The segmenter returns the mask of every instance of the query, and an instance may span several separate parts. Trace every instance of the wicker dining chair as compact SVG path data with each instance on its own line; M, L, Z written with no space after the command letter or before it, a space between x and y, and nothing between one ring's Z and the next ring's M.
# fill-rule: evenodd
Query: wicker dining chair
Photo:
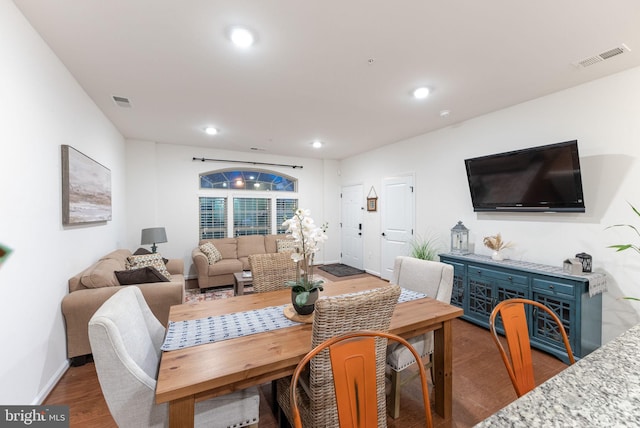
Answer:
M252 276L253 286L254 292L259 293L273 291L285 288L285 281L296 280L296 271L297 265L291 258L291 253L286 252L280 253L271 253L250 255L248 258Z
M340 426L345 427L361 428L378 426L378 401L377 396L375 339L381 337L396 342L412 353L415 359L420 359L420 355L405 339L389 333L374 331L357 331L327 340L309 352L298 365L292 376L291 389L290 394L294 428L303 428L297 401L297 386L301 374L313 358L325 349L329 350L331 364L330 369L333 375L336 395L337 410ZM433 427L430 405L426 371L422 365L418 365L423 397L423 403L425 414L425 427L429 428Z
M399 286L390 285L360 293L329 297L322 297L316 302L312 330L311 350L332 337L359 330L388 331L392 315L401 291ZM297 400L304 428L325 427L339 427L333 375L330 369L330 357L327 349L312 359L309 366L309 375L299 380L304 388L297 390ZM377 413L378 427L386 427L386 406L385 385L386 351L387 343L386 339L376 338L376 361ZM293 414L291 406L291 376L277 381L277 401L281 410L290 422L293 422Z
M520 397L535 388L535 383L530 342L529 329L526 316L525 305L529 305L544 312L550 322L552 319L555 324L555 332L561 337L566 349L570 364L574 364L575 360L567 334L563 325L556 313L546 306L538 302L527 299L515 298L502 301L495 306L490 316L489 323L493 341L497 346L518 397ZM500 314L509 350L510 358L507 354L498 336L496 325L496 318ZM547 328L551 328L552 323L548 322Z

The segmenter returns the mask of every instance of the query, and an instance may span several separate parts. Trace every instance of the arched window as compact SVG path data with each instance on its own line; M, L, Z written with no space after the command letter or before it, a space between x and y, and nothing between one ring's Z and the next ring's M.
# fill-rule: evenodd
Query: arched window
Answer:
M297 179L292 177L265 170L249 169L224 169L200 174L200 188L214 190L213 195L199 196L200 239L220 238L230 236L277 234L284 234L286 231L281 225L284 220L291 217L298 207L298 196L292 193L297 192ZM245 191L252 192L252 196L240 194Z
M205 189L230 189L241 190L270 191L297 192L297 179L292 177L270 171L254 169L224 169L200 174L200 188Z

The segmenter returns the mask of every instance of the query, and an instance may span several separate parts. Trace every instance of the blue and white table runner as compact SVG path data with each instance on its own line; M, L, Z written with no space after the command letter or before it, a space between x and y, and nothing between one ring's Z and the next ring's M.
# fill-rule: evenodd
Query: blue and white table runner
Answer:
M288 304L275 306L259 309L185 321L169 322L165 340L160 350L170 351L203 344L235 338L292 326L300 324L287 318L284 314L284 309ZM402 288L398 301L400 303L427 297L425 294L416 292ZM368 292L364 292L345 294L352 295Z

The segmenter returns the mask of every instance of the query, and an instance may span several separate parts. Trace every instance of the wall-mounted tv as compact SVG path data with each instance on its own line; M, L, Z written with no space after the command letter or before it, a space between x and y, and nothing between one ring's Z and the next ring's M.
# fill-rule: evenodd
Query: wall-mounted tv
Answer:
M581 174L577 140L570 141L479 157L465 160L467 174L474 211L478 212L491 211L524 212L585 212Z

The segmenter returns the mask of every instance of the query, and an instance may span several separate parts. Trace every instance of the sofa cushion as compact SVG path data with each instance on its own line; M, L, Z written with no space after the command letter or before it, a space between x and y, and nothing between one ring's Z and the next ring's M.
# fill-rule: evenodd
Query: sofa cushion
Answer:
M200 245L200 250L207 256L208 262L211 265L223 259L222 255L218 249L210 242Z
M139 247L134 253L133 251L133 255L144 255L151 254L153 253L149 250L145 248ZM163 262L166 264L168 263L168 259L167 258L163 258Z
M116 286L120 285L114 273L115 271L124 269L124 264L116 259L101 259L83 272L80 280L82 285L88 288L96 288Z
M294 240L290 239L281 239L276 241L277 248L277 252L279 253L284 252L292 252L296 251L295 242Z
M262 254L266 253L263 235L248 235L238 237L237 250L237 258L240 259L247 256L254 254Z
M229 274L243 271L242 263L236 259L224 259L212 265L209 265L208 270L208 275L211 276Z
M147 283L165 282L169 282L168 278L162 274L155 268L151 266L147 266L142 268L129 270L117 271L114 272L116 277L121 285L127 285Z
M118 261L122 264L123 268L123 270L127 262L127 257L131 255L133 253L127 249L119 249L113 251L102 257L99 260L113 259Z
M265 254L266 253L276 253L277 251L277 245L276 247L277 240L286 239L288 235L282 234L271 234L269 235L264 235Z
M158 253L151 253L153 254L141 255L132 255L127 258L128 262L127 270L137 269L142 268L147 266L151 266L157 269L160 274L164 275L167 279L171 279L171 276L167 270L162 258L162 256Z
M222 255L223 259L237 259L237 238L220 238L218 239L211 239L201 240L199 244L200 245L210 242L219 250Z

